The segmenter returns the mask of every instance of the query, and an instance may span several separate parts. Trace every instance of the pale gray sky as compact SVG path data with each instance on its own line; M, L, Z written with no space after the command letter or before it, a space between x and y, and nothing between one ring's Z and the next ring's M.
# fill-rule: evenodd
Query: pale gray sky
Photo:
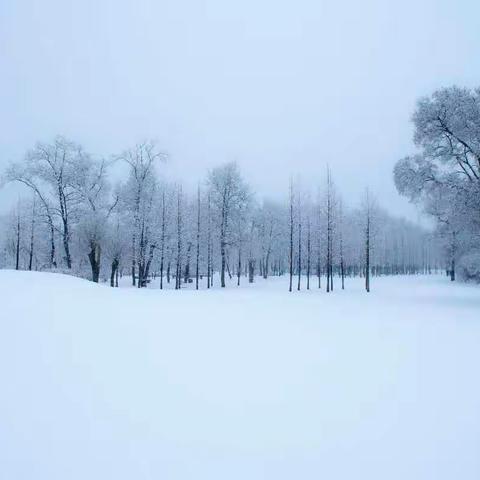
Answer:
M118 152L137 141L153 137L170 156L168 170L193 184L210 166L236 158L256 191L277 197L287 194L289 174L300 173L307 184L322 180L327 161L330 165L335 179L348 202L355 203L367 184L393 213L411 215L413 210L396 192L390 174L396 159L412 151L410 118L416 98L439 87L455 83L471 87L480 83L480 4L474 0L323 0L71 0L0 0L0 169L10 160L21 158L24 151L38 140L49 141L59 132L81 143L90 151L104 155ZM12 187L0 192L1 210L17 196Z

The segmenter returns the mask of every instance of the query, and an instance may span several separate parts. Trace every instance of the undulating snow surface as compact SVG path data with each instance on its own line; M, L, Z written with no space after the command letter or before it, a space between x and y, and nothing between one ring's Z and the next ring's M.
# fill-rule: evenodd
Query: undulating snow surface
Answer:
M257 286L208 291L168 291L106 288L79 279L53 274L0 271L0 478L8 480L207 479L270 479L467 480L480 478L480 289L448 282L443 276L373 279L371 294L364 294L360 280L347 281L347 290L329 294L316 290L288 295L285 279L259 280Z

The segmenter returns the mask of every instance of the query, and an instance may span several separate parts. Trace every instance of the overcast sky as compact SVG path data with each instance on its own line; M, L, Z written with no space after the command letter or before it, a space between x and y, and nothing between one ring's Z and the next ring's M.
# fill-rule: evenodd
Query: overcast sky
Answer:
M0 0L0 168L21 155L38 140L49 141L59 132L81 143L90 151L101 156L116 153L140 140L154 137L169 155L167 170L171 176L180 176L193 185L210 167L226 160L237 160L258 194L286 198L289 175L299 173L307 185L322 181L327 161L347 202L356 203L367 184L393 213L415 217L413 210L395 191L391 173L395 161L413 150L410 118L417 98L439 87L455 83L465 86L480 85L480 5L476 0L290 0ZM0 192L1 211L11 203L18 194L10 187Z

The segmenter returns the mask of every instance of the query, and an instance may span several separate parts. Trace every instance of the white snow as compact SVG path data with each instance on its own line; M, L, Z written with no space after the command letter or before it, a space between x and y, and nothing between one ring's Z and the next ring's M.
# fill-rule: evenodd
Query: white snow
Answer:
M256 286L206 291L112 289L82 280L55 274L0 271L0 478L6 480L209 479L264 479L472 480L480 478L480 289L459 284L452 285L442 276L373 279L372 292L366 295L359 280L348 280L346 292L336 290L330 295L318 290L288 294L285 279L259 280Z

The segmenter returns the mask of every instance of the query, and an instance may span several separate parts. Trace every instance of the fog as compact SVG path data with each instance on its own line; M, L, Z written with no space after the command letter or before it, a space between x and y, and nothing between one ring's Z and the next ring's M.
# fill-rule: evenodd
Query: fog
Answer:
M70 137L98 156L110 156L141 140L154 137L169 159L162 167L171 178L179 177L188 185L194 185L213 165L235 159L259 196L287 197L289 175L299 175L312 190L322 186L327 162L346 201L356 203L367 185L375 193L377 200L393 213L417 219L415 209L396 193L391 173L395 160L413 151L411 117L417 98L439 87L454 84L476 86L480 72L480 63L476 61L480 46L478 30L479 5L472 0L341 1L217 0L120 0L44 1L3 0L0 4L0 170L11 160L18 160L37 140L50 141L57 133ZM0 211L4 211L17 199L18 189L9 186L0 191Z

